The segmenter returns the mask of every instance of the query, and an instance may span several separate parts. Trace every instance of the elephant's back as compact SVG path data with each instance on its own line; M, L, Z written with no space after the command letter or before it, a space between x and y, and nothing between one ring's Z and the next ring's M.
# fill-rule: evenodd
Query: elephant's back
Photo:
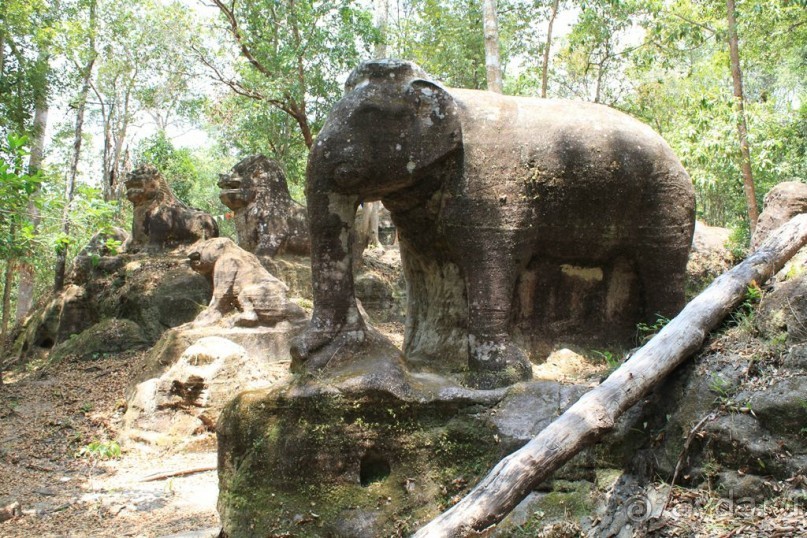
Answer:
M459 105L464 151L464 174L449 190L482 204L495 192L496 203L508 203L517 217L509 221L532 229L545 241L586 245L588 238L600 238L583 249L609 248L603 241L603 237L611 238L615 244L634 239L655 219L674 223L674 227L687 226L694 212L694 192L688 175L665 141L649 127L628 115L602 105L562 100L512 97L470 90L451 90ZM662 230L654 230L654 238L667 233Z

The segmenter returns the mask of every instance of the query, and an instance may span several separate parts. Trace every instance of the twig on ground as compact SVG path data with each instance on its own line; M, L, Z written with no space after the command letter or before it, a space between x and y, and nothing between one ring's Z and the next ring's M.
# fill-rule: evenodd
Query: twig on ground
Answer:
M156 481L179 476L185 476L205 472L213 471L217 470L217 465L206 466L175 471L170 471L149 475L141 479L140 482L145 482Z
M677 461L672 478L670 482L670 488L664 505L661 511L662 514L668 507L672 497L673 489L682 465L689 448L694 438L703 426L708 422L715 419L717 417L717 413L712 411L701 419L690 431Z

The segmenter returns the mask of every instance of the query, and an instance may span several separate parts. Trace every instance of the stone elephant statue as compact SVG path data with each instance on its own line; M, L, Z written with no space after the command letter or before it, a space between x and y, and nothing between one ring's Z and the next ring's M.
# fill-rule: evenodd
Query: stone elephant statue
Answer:
M688 175L665 141L647 126L616 110L597 104L507 96L483 91L446 88L431 80L417 65L395 59L364 62L349 76L344 97L333 108L312 149L308 162L306 191L312 246L314 314L305 332L292 344L293 366L315 368L338 346L364 341L367 329L355 302L351 265L351 232L358 203L381 200L398 228L408 294L408 305L404 351L408 363L433 371L469 371L475 386L498 386L531 377L531 360L558 342L624 343L634 334L637 322L675 314L684 304L685 269L694 226L694 191Z

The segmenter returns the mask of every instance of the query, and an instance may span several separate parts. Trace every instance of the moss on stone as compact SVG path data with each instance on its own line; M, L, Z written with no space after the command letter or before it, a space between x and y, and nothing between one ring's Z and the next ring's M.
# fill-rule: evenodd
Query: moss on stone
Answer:
M142 330L137 324L129 320L121 319L107 319L96 324L77 335L73 335L67 340L56 347L50 355L50 363L56 363L69 356L73 356L81 360L93 360L112 353L136 349L142 349L148 346L149 342Z
M226 408L219 423L220 489L219 507L225 532L232 537L260 536L292 533L296 536L349 535L390 535L410 532L460 498L500 457L494 433L476 414L454 405L404 403L387 395L372 394L353 398L327 395L289 400L270 393L244 393Z

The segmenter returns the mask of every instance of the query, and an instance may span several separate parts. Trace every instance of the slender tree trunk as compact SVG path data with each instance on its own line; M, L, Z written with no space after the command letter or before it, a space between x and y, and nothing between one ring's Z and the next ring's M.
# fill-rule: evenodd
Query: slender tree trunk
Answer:
M751 166L750 148L747 138L747 127L744 106L744 100L742 76L740 65L737 25L735 15L735 0L727 0L728 36L731 70L733 81L734 95L737 112L737 125L740 147L743 184L747 207L750 231L750 235L753 236L759 215Z
M112 159L114 142L111 127L109 123L110 119L104 119L104 143L102 159L103 165L102 182L103 180L103 196L105 201L112 200L113 184Z
M483 0L483 24L485 48L487 88L491 92L502 93L502 77L499 44L498 19L496 9L496 0Z
M551 11L548 23L547 32L546 44L544 48L543 55L542 75L541 96L543 98L547 98L548 75L550 56L550 51L552 39L553 27L559 8L559 0L554 0Z
M375 44L374 51L374 59L381 59L386 58L388 54L387 33L389 14L389 0L374 0L375 10L376 27L379 33L379 41Z
M4 284L2 302L2 324L0 327L0 346L5 345L5 338L7 334L11 310L11 290L13 286L15 263L14 259L10 258L6 260L6 266L4 274ZM11 233L12 239L14 236L14 229L12 225Z
M115 141L110 173L109 177L111 192L116 195L121 192L118 186L120 183L122 153L128 130L130 115L130 100L134 79L133 77L132 82L127 89L124 100L124 104L120 121L119 128L115 136Z
M82 87L79 95L76 116L76 124L74 132L73 153L65 189L65 205L62 216L62 232L65 237L69 237L70 229L70 208L73 201L82 141L83 125L87 99L91 86L91 79L94 65L97 55L95 44L96 1L92 0L89 7L90 13L90 40L89 58L84 69ZM57 246L54 282L54 291L58 292L63 288L66 270L67 253L68 249L66 244L61 244Z
M47 83L36 92L35 101L35 111L33 125L33 136L28 166L28 174L35 175L41 168L44 155L44 149L49 110L48 93L49 89ZM19 276L16 310L16 321L21 321L30 311L33 305L35 285L35 273L33 265L21 259L17 269ZM38 228L40 217L38 209L32 201L28 203L28 213L29 219L33 226L35 234ZM48 62L48 56L46 52L40 54L39 62ZM48 66L45 71L50 71Z
M434 538L468 536L482 531L501 520L538 485L585 447L591 445L612 429L618 418L701 347L708 333L718 326L726 315L742 301L751 282L762 283L779 270L807 241L807 214L800 214L771 235L758 250L742 263L718 278L652 339L598 386L587 393L523 447L500 461L465 498L418 531L414 538Z

